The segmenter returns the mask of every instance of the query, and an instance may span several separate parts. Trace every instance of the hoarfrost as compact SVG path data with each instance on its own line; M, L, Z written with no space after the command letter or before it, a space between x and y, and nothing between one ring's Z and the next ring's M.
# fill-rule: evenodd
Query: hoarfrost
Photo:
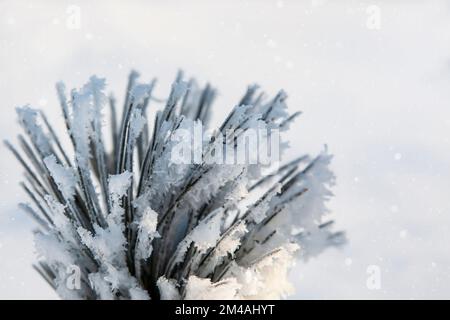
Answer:
M17 109L19 121L28 137L18 137L26 159L9 143L5 143L24 167L27 181L23 186L34 205L20 205L39 223L34 242L39 259L35 267L45 280L65 299L238 299L281 299L292 293L294 289L288 279L288 272L299 257L306 260L321 253L326 248L343 244L346 238L342 232L334 232L326 204L332 195L331 191L335 178L329 167L331 156L326 149L314 159L304 156L293 160L265 175L271 164L254 162L262 155L254 151L243 163L217 161L240 148L240 143L252 135L252 130L263 130L258 139L270 140L269 130L285 131L300 112L289 115L286 104L287 94L282 90L272 99L267 100L256 85L251 86L216 131L206 130L216 92L209 84L202 87L193 79L184 82L182 71L178 74L162 110L156 112L153 124L148 121L148 105L159 101L151 97L155 81L149 85L137 83L138 73L133 71L129 76L122 118L118 119L115 100L105 96L105 79L94 76L80 89L71 91L70 99L66 97L64 84L58 83L57 88L66 127L73 147L75 158L73 163L44 114L27 106ZM80 268L80 290L71 290L66 286L67 268L74 265ZM105 107L109 103L112 150L107 150L103 130ZM200 134L201 141L184 141L180 131L195 136ZM282 140L278 152L282 153L288 145ZM193 147L185 153L183 147Z

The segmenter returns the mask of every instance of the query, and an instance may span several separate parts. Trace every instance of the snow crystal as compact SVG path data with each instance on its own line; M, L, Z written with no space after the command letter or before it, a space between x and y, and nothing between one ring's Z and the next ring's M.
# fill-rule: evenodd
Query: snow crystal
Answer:
M125 195L130 185L131 179L133 176L133 174L129 172L124 172L124 173L117 175L111 175L109 178L109 189L114 198L117 198L122 196Z
M211 283L210 279L202 279L195 276L190 276L187 282L185 300L233 300L238 298L237 293L241 286L242 285L238 284L236 279L232 278L220 281L216 283Z
M108 182L109 189L110 195L109 193L109 198L111 209L110 215L113 220L118 224L119 224L122 218L122 215L124 211L121 205L121 200L123 196L125 196L131 184L131 180L133 176L133 174L126 171L124 173L117 175L110 175Z
M213 247L216 243L220 236L222 216L221 209L218 209L216 213L211 213L211 217L209 217L204 220L200 221L198 225L188 237L190 241L194 242L195 246L201 251L204 251L209 248Z
M130 94L133 98L133 100L136 105L140 105L143 104L144 100L149 97L150 91L151 91L151 87L150 85L142 84L138 84L133 87Z
M15 108L19 118L19 121L33 141L44 157L50 155L52 151L52 149L47 136L44 132L42 128L38 123L38 117L39 113L38 110L34 109L27 105L20 108Z
M180 295L178 289L177 290L175 281L166 279L165 277L160 277L157 282L157 285L159 289L161 296L161 300L178 300L180 299Z
M50 172L54 180L65 199L70 200L74 197L77 180L75 173L70 168L66 168L56 162L56 159L54 155L52 155L45 158L44 162L46 166Z

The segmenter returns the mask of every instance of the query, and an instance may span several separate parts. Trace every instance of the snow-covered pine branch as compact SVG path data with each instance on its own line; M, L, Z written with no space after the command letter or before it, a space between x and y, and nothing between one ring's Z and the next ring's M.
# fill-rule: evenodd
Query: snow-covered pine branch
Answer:
M343 233L331 231L332 222L326 219L326 202L331 195L330 188L334 182L334 174L327 168L331 158L326 149L313 159L303 155L267 174L267 165L259 162L239 163L214 161L231 151L236 151L239 139L250 136L251 130L262 129L265 133L261 139L274 138L270 130L284 131L299 113L289 114L285 103L287 96L282 90L272 99L267 101L257 86L251 86L215 132L207 130L216 92L210 85L200 88L195 80L183 81L183 73L178 74L163 108L153 113L154 123L148 123L149 115L160 101L152 96L156 80L146 84L137 83L139 74L132 72L129 78L122 117L118 119L115 98L105 96L105 80L94 76L79 90L74 89L68 95L62 82L56 86L68 135L72 144L71 150L65 147L43 113L28 106L16 109L26 136L19 135L20 151L7 141L6 145L25 168L25 180L22 184L32 203L20 205L37 223L35 244L40 258L34 267L64 299L253 299L262 298L279 299L293 292L287 276L296 259L305 259L318 254L327 247L342 244L345 240ZM194 161L178 163L171 158L179 145L180 131L195 134L198 127L203 141L193 143ZM79 270L77 286L68 286L69 270ZM105 114L111 114L110 120L103 119ZM109 139L112 147L108 151ZM111 131L104 135L104 129Z

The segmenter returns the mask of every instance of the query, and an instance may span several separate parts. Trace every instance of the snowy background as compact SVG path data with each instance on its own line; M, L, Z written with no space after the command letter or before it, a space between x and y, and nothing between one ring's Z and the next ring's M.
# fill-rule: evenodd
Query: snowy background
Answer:
M108 88L122 99L128 73L133 68L139 70L144 81L157 75L159 81L157 96L164 97L178 67L205 82L209 81L220 90L215 106L217 119L229 111L249 83L257 82L271 94L281 87L288 91L290 110L304 112L288 135L292 148L287 158L306 152L315 154L326 142L335 157L332 167L338 178L334 199L329 203L340 229L347 231L349 242L343 249L330 249L317 259L298 265L291 275L298 291L292 298L336 299L357 298L373 299L380 298L450 298L450 4L445 1L328 1L324 0L286 1L153 1L26 1L0 1L0 91L1 97L0 138L14 139L18 131L14 107L28 103L46 110L53 122L61 119L53 83L63 79L69 87L82 85L92 73L108 78ZM0 298L48 299L57 297L31 267L33 259L32 223L16 207L16 203L26 199L18 185L22 170L2 145L0 152ZM381 288L373 291L367 284L369 266L377 266L381 273ZM74 26L71 19L74 10L80 10L80 27ZM374 9L380 13L379 28L370 21Z

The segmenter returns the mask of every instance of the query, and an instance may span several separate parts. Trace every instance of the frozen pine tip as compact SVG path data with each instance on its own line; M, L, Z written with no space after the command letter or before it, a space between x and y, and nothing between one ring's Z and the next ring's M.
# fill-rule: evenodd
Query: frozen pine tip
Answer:
M294 289L288 278L289 271L298 259L305 260L320 253L327 247L340 245L346 241L343 232L333 232L326 203L332 195L331 190L335 177L328 167L331 158L326 149L316 157L302 156L275 167L257 161L264 150L252 149L247 152L258 157L240 162L214 161L240 149L239 141L258 136L257 144L247 143L250 149L265 141L278 142L273 132L286 130L299 113L289 114L286 105L287 94L282 91L268 100L255 85L249 86L242 98L214 131L209 128L216 90L208 84L202 88L195 80L184 81L182 72L178 74L167 99L158 99L154 97L155 80L145 84L138 83L139 73L131 72L122 109L118 110L115 99L105 95L105 80L94 76L82 87L68 92L62 83L56 84L67 137L60 136L49 122L44 113L29 106L17 108L18 117L25 134L18 137L19 148L4 142L24 168L24 180L21 184L30 201L19 206L36 221L35 243L38 256L34 268L63 299L276 299L288 297ZM268 149L281 154L286 145L281 143ZM186 142L185 138L199 137L195 130L200 130L201 141Z

